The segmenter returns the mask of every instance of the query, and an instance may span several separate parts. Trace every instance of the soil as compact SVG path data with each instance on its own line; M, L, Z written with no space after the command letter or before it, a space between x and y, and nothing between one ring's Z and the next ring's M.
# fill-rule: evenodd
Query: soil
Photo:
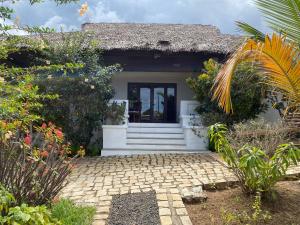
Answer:
M112 201L112 206L110 210L110 214L108 220L108 225L160 225L159 208L156 199L156 195L154 191L150 191L152 192L138 193L130 194L118 195L113 196Z
M222 218L221 210L225 210L228 212L241 212L246 211L251 216L253 212L252 205L253 201L253 197L249 196L246 196L242 193L240 188L235 188L227 190L212 192L206 192L208 196L207 202L198 204L186 205L188 213L192 221L193 225L221 225L226 224ZM257 223L261 225L300 225L300 181L284 181L278 183L275 189L277 193L277 198L274 202L263 200L262 207L263 210L268 210L271 216L271 220ZM231 224L245 224L236 222Z

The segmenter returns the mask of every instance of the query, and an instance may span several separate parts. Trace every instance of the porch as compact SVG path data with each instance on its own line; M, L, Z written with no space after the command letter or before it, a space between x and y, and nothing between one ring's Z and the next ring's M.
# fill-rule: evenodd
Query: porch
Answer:
M129 122L130 115L129 104L130 106L129 100L112 100L120 104L123 103L127 104L123 124L117 125L103 125L103 149L101 153L102 156L117 155L149 154L158 153L185 153L206 152L207 150L208 142L206 132L206 128L200 124L195 125L194 120L200 121L194 110L198 104L196 101L188 100L180 100L180 107L179 121L175 123L151 123ZM192 129L196 127L201 129L200 135L196 135Z

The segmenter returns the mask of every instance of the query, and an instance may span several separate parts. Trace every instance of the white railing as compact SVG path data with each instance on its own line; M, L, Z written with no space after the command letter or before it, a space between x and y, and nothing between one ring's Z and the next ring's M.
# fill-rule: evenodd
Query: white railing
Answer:
M187 149L192 150L206 150L208 145L207 132L207 128L202 125L201 118L198 114L195 109L200 104L196 101L188 101L182 100L180 103L180 121L181 125L184 130L185 139L187 147ZM195 130L197 130L197 134L196 135Z

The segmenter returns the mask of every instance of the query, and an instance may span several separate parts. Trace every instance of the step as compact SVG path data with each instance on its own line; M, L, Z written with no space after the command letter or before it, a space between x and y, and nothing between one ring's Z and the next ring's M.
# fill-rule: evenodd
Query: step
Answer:
M181 128L155 128L149 127L151 128L140 127L142 128L136 127L128 127L127 129L127 133L170 133L168 134L179 133L179 134L183 133L183 129Z
M127 144L137 144L154 145L185 145L185 143L184 139L127 139Z
M184 134L182 133L142 133L136 132L138 133L127 133L127 138L138 139L136 138L151 139L155 138L158 139L182 139L184 138Z
M159 151L163 150L166 151L181 150L185 150L186 148L186 146L184 145L150 145L132 144L128 144L127 143L128 149L133 150L148 150Z
M155 128L180 128L181 126L181 124L177 123L129 123L128 126L131 127L145 127L145 128L147 127L152 128L150 127Z

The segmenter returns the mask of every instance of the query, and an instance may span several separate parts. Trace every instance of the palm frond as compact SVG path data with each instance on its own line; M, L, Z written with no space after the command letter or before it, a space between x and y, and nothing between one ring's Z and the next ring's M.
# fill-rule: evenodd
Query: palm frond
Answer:
M263 14L267 22L272 29L287 36L286 37L300 45L300 0L254 0L260 10Z
M260 41L264 41L265 39L265 34L252 26L246 23L237 21L236 24L242 32L244 32L249 38Z
M232 77L237 66L240 62L245 60L255 62L264 77L267 84L279 90L289 101L291 107L300 107L300 62L297 57L300 53L298 49L291 44L286 42L283 38L276 34L273 34L272 39L267 35L264 42L249 39L227 62L221 70L216 78L213 88L214 93L213 98L217 100L226 113L230 113L233 112L230 93Z

